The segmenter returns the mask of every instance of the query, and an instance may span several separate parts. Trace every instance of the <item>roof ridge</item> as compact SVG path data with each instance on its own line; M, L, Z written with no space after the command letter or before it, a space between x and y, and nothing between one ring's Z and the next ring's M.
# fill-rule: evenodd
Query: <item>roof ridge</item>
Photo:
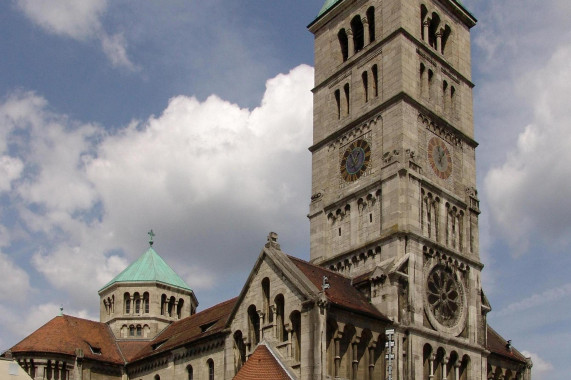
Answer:
M264 345L268 350L274 359L286 373L291 379L295 379L295 378L290 371L285 365L282 361L281 355L279 355L279 352L275 352L272 346L265 340L263 340L260 344L260 345Z
M351 278L344 275L340 273L334 271L328 268L310 262L294 256L290 255L286 255L288 258L296 260L301 263L306 264L319 269L348 280L352 280Z

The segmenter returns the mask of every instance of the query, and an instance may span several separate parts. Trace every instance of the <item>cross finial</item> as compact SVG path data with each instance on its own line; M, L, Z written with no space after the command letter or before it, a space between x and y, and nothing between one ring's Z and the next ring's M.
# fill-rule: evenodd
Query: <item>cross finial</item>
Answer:
M63 316L63 312L64 308L63 309L63 305L64 304L60 305L60 311L59 315L62 316Z
M149 243L152 248L153 242L153 238L155 235L152 229L148 232L149 238L150 236Z

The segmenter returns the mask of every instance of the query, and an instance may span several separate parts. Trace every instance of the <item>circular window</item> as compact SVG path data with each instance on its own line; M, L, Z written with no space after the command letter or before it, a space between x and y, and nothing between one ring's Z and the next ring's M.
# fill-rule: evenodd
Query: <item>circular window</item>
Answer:
M451 270L441 265L436 265L430 271L426 279L426 290L425 294L426 300L426 306L428 318L436 329L456 335L462 332L465 319L465 301L464 290L462 285Z

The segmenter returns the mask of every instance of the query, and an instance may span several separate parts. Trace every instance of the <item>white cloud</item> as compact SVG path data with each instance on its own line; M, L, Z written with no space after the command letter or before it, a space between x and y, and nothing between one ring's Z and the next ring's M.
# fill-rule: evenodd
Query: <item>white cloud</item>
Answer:
M17 0L17 4L24 14L35 24L50 33L80 41L99 40L103 51L113 66L135 71L139 69L129 58L127 54L127 44L123 34L119 33L111 35L105 29L101 20L107 9L107 0L45 0L41 1L29 0Z
M16 265L12 259L7 255L3 253L0 253L0 277L5 285L6 283L6 290L11 289L7 291L0 292L0 301L21 304L25 301L30 290L29 277L27 273L23 269Z
M127 43L125 38L123 34L108 35L104 33L101 36L101 40L102 48L104 52L110 60L113 66L118 67L123 67L133 71L139 70L139 67L132 63L127 54Z
M571 135L568 130L571 119L571 109L568 105L568 100L571 96L571 71L568 63L571 58L571 44L558 49L543 69L529 74L523 81L526 85L522 89L528 94L534 113L534 119L519 136L516 147L509 153L506 161L500 166L489 171L485 179L485 189L493 221L518 253L525 252L529 245L531 238L549 243L563 244L567 243L571 224L571 198L568 191L571 187L571 152L568 148L571 144Z
M20 175L23 169L23 163L18 159L8 156L0 156L0 191L6 191L10 190L12 181L20 177Z
M78 40L85 40L91 38L102 30L100 19L107 7L107 0L46 0L42 1L28 0L18 0L17 3L20 8L30 20L51 33L72 38Z
M28 335L39 328L52 319L60 314L60 306L64 307L64 314L92 320L99 320L96 316L91 314L85 309L68 308L66 304L44 303L41 304L33 305L29 308L16 310L12 308L0 304L0 325L4 327L6 331L15 336L21 338ZM4 342L0 336L0 348L8 348L7 344L13 345L17 342Z
M17 211L17 221L37 239L43 237L30 263L53 288L63 291L67 300L76 306L91 308L97 307L97 290L145 250L145 232L152 227L158 232L155 247L193 288L204 289L214 286L225 273L247 270L259 251L250 249L253 235L261 247L269 230L278 230L297 242L301 229L305 234L310 172L308 147L311 142L313 68L303 65L267 81L267 91L260 106L250 111L212 95L203 102L184 96L173 97L161 115L140 123L133 123L113 135L106 134L101 126L81 123L48 110L46 101L32 93L21 93L8 98L0 107L0 129L8 130L8 143L17 145L17 158L25 164L23 177L13 183L14 205ZM218 248L212 251L214 240Z
M513 314L517 314L523 311L536 308L543 305L557 301L563 298L571 296L571 283L568 283L561 286L547 290L541 293L534 294L522 300L510 304L496 313L497 317Z
M533 363L532 372L532 377L538 379L544 379L547 374L553 370L553 365L549 362L545 360L535 353L527 351L520 352L526 357L531 357Z

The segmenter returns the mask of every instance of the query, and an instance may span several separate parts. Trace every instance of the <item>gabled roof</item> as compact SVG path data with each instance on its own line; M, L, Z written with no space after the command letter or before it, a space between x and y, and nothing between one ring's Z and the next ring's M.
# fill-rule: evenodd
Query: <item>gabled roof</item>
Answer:
M499 355L505 358L520 362L525 364L527 361L525 357L517 350L512 346L510 351L508 348L508 342L503 338L493 329L489 326L487 326L487 349L493 354Z
M284 367L268 347L264 344L260 344L255 350L233 379L236 380L258 380L262 379L283 380L291 380L293 379L284 368Z
M10 349L14 353L35 352L54 353L75 356L78 348L83 350L84 357L90 359L118 364L123 364L124 361L118 348L115 342L115 338L107 325L103 323L88 320L65 315L61 315L54 318Z
M362 313L390 322L390 319L384 315L368 302L365 296L352 285L352 280L337 273L292 256L287 256L316 287L321 288L323 281L323 277L328 277L329 288L324 291L325 295L330 302L343 308Z
M146 282L157 282L166 284L172 286L191 291L190 287L175 272L155 251L152 246L137 260L130 265L112 280L100 289L100 292L115 283Z
M237 299L234 298L223 302L205 310L173 323L166 328L154 339L150 342L147 342L139 351L136 345L128 346L121 342L121 346L129 349L130 353L126 360L131 362L153 355L167 351L215 334L221 332L224 328L227 320Z

